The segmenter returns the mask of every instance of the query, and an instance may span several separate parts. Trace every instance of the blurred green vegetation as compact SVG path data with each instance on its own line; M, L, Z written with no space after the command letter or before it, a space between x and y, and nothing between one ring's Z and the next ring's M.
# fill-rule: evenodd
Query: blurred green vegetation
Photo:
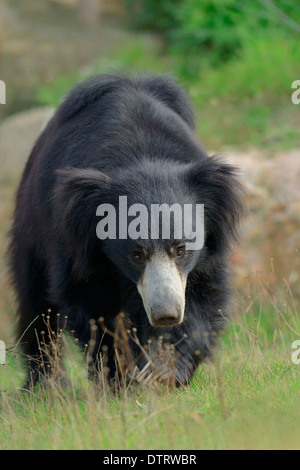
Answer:
M248 44L249 36L259 37L264 41L270 34L270 38L280 30L291 40L299 38L300 28L300 5L293 0L278 0L274 2L270 0L255 0L251 2L242 2L238 0L163 0L124 0L131 12L131 24L138 29L146 29L161 32L167 44L167 51L181 57L183 75L191 79L208 64L216 66L234 57L238 54L243 55L243 50Z
M257 145L272 150L279 147L292 148L300 144L299 123L299 109L290 105L291 85L292 80L300 76L300 4L292 0L255 0L251 2L242 2L238 0L180 0L173 1L133 0L124 0L131 10L131 23L134 27L160 32L165 42L165 50L173 59L173 71L189 90L199 115L199 134L210 147L216 148L233 145L244 146Z
M204 145L213 150L233 146L245 147L254 146L268 148L270 152L283 148L293 148L300 145L300 109L291 104L291 83L300 76L300 5L291 0L274 2L267 0L256 0L245 4L237 0L188 0L182 1L124 0L131 17L127 19L127 27L139 31L149 30L159 35L161 42L150 45L142 39L119 50L108 58L96 60L82 73L76 72L67 76L57 76L51 84L43 83L38 88L34 99L39 103L57 105L65 92L79 80L91 74L117 70L125 66L136 71L171 72L185 86L196 108L199 135Z
M9 64L12 76L8 78L6 115L38 105L57 106L67 91L79 81L90 75L105 72L113 72L123 69L154 73L172 73L188 91L195 108L198 126L197 133L204 146L213 151L235 147L260 147L272 154L276 150L300 147L300 106L291 104L292 82L300 78L300 4L292 0L254 0L248 3L237 0L120 0L119 4L125 6L126 17L115 19L112 27L105 16L101 18L97 31L86 31L77 23L74 13L50 2L45 3L31 16L28 2L24 2L22 7L27 14L22 20L23 28L29 17L26 34L31 41L28 46L30 53L24 64L27 68L23 76L16 75L17 69L12 67L13 59ZM53 19L53 25L47 25L49 38L45 38L41 26L48 14ZM54 35L60 38L61 49L53 53ZM21 43L19 39L11 49L15 55ZM16 14L20 6L15 2L11 2ZM70 39L71 35L79 41L76 47ZM32 48L38 46L41 41L41 50Z

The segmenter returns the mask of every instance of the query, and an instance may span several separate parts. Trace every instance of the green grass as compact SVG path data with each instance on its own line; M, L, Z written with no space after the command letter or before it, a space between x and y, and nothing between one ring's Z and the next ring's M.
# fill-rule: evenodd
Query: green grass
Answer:
M153 387L135 386L124 389L120 395L105 394L87 380L84 368L74 353L74 347L68 343L67 366L71 384L69 388L55 387L45 390L42 386L28 392L18 390L22 382L23 374L18 365L18 360L12 355L7 366L0 368L1 395L0 449L157 449L300 449L300 366L291 362L292 341L300 338L300 324L296 309L291 298L284 304L265 291L245 302L242 315L237 313L221 335L214 362L202 365L190 385L184 388L175 390L161 385Z
M285 360L267 360L266 364L259 358L250 358L246 364L228 356L221 366L204 366L198 373L190 386L183 390L176 391L163 389L154 390L132 389L122 398L98 395L92 385L85 381L73 387L71 391L39 389L32 393L7 391L2 393L2 404L0 434L0 449L174 449L299 448L300 388L299 368Z

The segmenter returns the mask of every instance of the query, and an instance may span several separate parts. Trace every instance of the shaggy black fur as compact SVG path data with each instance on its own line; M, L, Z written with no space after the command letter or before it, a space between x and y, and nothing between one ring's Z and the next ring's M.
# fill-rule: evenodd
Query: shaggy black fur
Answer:
M104 317L105 324L110 330L114 330L114 320L120 311L125 312L141 343L145 345L150 337L156 338L164 333L164 329L151 328L136 286L143 270L131 262L130 256L141 240L99 240L96 236L96 207L105 201L117 206L119 195L128 195L128 204L139 202L148 206L153 203L193 202L205 205L205 245L201 251L189 251L179 267L187 276L185 317L182 324L166 329L172 342L176 344L177 359L174 367L177 383L187 383L192 377L200 361L210 355L216 332L220 330L228 313L227 307L230 294L228 266L228 255L236 235L243 208L242 187L233 168L218 157L209 157L195 138L193 111L182 89L168 76L138 77L103 75L88 80L74 88L65 99L35 144L24 172L17 195L17 200L11 236L11 265L19 308L18 336L22 338L25 353L31 358L29 365L35 381L39 376L35 359L39 355L37 338L45 327L41 314L51 307L50 324L56 330L57 319L55 313L68 316L67 327L74 332L82 344L88 343L90 335L89 320ZM110 374L114 376L113 338L98 331L98 341L108 346ZM156 250L167 250L167 240L142 240L150 253ZM132 343L132 353L136 358L140 353ZM144 359L139 359L139 367L143 366ZM96 344L94 359L99 348Z

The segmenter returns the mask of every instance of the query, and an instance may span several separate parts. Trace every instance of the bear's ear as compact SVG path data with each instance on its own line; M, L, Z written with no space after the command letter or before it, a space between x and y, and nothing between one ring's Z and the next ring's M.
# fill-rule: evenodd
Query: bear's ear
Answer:
M206 242L213 251L222 251L230 249L233 243L238 240L239 229L241 221L245 212L245 189L240 180L238 169L222 160L220 156L216 155L208 158L192 166L188 172L188 177L189 183L196 193L197 203L204 203L204 222L207 235Z
M120 76L108 74L104 74L102 75L88 78L75 86L67 95L60 105L56 113L56 116L59 123L65 122L79 112L85 107L89 105L115 89L123 83L124 79Z
M96 260L96 245L98 240L96 234L96 210L110 185L110 178L99 170L89 169L68 168L66 169L57 171L58 177L57 184L53 196L53 208L58 212L54 214L56 218L56 227L70 256L73 270L75 276L80 279L86 279L93 271Z
M172 78L167 75L157 75L159 76L139 77L135 80L138 85L152 96L159 100L174 111L193 129L195 128L193 108L186 93Z

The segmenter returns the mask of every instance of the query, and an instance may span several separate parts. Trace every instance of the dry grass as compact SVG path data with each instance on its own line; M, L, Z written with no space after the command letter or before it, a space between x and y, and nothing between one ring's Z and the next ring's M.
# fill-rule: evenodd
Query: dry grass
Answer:
M291 342L300 338L300 323L296 305L288 285L283 286L281 293L273 292L268 284L261 281L261 290L238 302L243 314L236 312L226 331L221 335L217 352L214 362L201 366L190 386L175 389L161 384L156 370L148 380L147 368L155 371L155 362L149 354L149 349L141 347L141 351L149 361L142 371L138 371L130 354L129 340L137 340L134 329L128 330L123 315L119 316L115 333L107 331L102 319L91 323L91 338L85 349L84 357L71 339L64 340L68 382L62 381L59 372L64 331L59 322L55 333L50 329L49 319L45 316L45 330L41 338L49 331L52 339L48 347L43 340L40 344L42 356L53 362L54 373L48 383L48 389L41 386L25 391L17 391L23 378L18 359L18 350L9 351L8 365L0 370L2 382L0 440L2 449L183 449L264 449L284 449L299 448L299 418L300 384L299 367L291 361ZM94 376L95 381L88 380L88 375L95 372L91 361L98 327L114 336L117 366L119 371L119 387L113 389L107 377L105 350L99 356L102 367ZM170 347L157 353L157 359L172 361L172 351Z
M41 356L51 360L54 373L48 377L48 389L41 386L25 391L21 389L24 379L24 371L21 365L22 354L14 336L14 302L4 262L5 249L4 234L8 230L15 184L5 180L1 186L0 225L2 237L0 261L1 265L0 310L0 338L5 340L8 350L8 365L0 367L0 449L202 449L235 448L299 448L300 396L299 366L291 362L291 343L300 337L299 310L288 283L284 281L280 289L272 287L272 264L270 268L270 278L263 280L259 272L245 280L245 288L232 306L234 315L221 338L214 362L201 366L190 386L174 389L161 384L166 379L172 381L172 367L175 361L172 344L155 348L157 356L150 355L151 343L141 348L141 352L147 360L143 370L138 370L130 354L129 341L137 341L135 329L128 330L124 317L120 315L114 332L108 332L101 318L98 323L91 323L91 337L83 355L74 344L73 338L64 338L67 319L61 317L55 332L49 328L49 320L46 314L44 333L39 333ZM107 377L105 349L99 357L101 367L94 382L88 381L88 374L95 373L91 359L95 345L96 328L114 336L118 376L118 391L112 389ZM67 377L59 372L61 368L62 346L65 351ZM50 334L50 343L42 339ZM162 374L161 362L166 364Z

